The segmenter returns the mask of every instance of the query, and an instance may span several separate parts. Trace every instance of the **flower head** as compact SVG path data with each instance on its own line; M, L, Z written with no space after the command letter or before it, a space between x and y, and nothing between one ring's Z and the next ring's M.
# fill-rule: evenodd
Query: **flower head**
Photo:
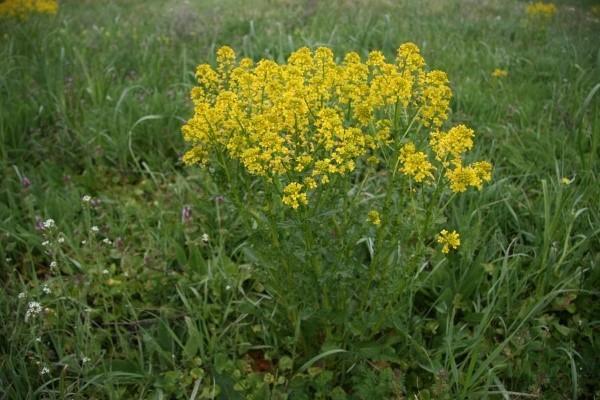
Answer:
M36 301L33 301L29 302L27 310L25 316L25 322L27 322L31 319L37 317L43 310L43 309L40 303Z
M504 69L501 69L497 68L492 71L491 76L495 78L503 78L508 76L508 71Z
M557 11L555 4L551 3L547 3L540 1L538 2L532 3L528 5L526 11L529 16L534 18L536 17L549 18L555 15Z
M0 3L0 16L5 16L16 17L22 19L26 19L29 15L33 13L52 14L56 14L58 8L58 4L57 0L5 0Z
M410 176L417 182L421 182L427 179L432 179L433 177L432 171L435 171L435 169L424 152L417 151L414 143L410 142L403 146L400 152L400 160L402 163L400 170L405 175Z
M440 233L437 238L437 242L443 245L442 252L446 254L452 249L456 250L460 245L460 235L455 231L449 232L444 228Z
M55 227L56 225L54 220L52 219L48 219L43 222L43 228L46 229L51 229Z
M444 161L449 157L452 159L460 159L463 153L469 150L473 147L473 143L474 131L466 126L462 124L452 128L446 133L437 131L432 133L430 137L430 147L434 150L437 160Z
M181 223L185 225L190 223L192 219L192 210L191 206L187 205L182 208L181 213Z
M373 225L378 226L382 223L381 222L380 213L376 210L370 210L368 214L368 219Z
M296 182L292 182L284 188L284 195L282 201L285 204L293 208L293 209L297 209L301 205L307 205L307 197L306 193L301 192L303 185Z
M22 188L26 190L27 189L31 186L32 183L31 182L28 178L29 177L24 176L21 178L21 182Z
M465 166L463 166L461 162L457 162L454 168L446 170L446 176L450 184L450 189L454 192L464 192L471 186L481 190L484 182L489 182L491 178L492 165L486 161L481 161Z

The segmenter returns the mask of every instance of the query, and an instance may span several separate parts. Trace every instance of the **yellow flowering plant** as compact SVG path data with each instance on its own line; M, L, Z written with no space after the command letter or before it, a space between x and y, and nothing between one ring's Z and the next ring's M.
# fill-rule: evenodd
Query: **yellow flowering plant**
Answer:
M424 258L458 249L460 242L458 232L443 230L444 212L454 195L472 188L478 189L491 180L492 165L486 161L469 162L468 152L474 147L475 131L463 124L446 128L452 94L446 72L428 69L418 47L412 43L404 43L398 49L394 59L388 61L381 51L371 51L365 59L351 51L338 60L330 48L302 48L292 53L285 64L266 59L255 62L248 58L238 58L232 48L224 46L216 52L216 67L204 63L196 69L197 85L190 91L195 113L182 128L184 139L190 145L182 160L187 164L208 167L217 184L227 188L227 194L241 218L257 235L251 242L255 260L267 271L263 280L284 308L293 327L307 310L320 315L324 324L335 324L341 331L347 329L350 310L358 308L366 312L388 307L391 299L398 299L411 274ZM383 321L379 320L368 326L375 332Z
M508 71L504 69L501 69L497 68L492 71L491 76L495 78L504 78L508 76Z
M0 2L0 16L17 17L15 18L25 19L34 13L45 14L56 14L58 10L58 4L57 0L4 0Z
M557 9L554 3L550 3L540 2L535 2L529 4L526 9L527 15L531 18L543 18L548 19L552 17L557 13Z

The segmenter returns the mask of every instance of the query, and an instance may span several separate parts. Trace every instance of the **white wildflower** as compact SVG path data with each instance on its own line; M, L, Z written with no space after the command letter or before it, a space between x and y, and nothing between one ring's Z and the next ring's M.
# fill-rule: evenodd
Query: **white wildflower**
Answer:
M100 231L99 230L98 226L95 226L95 225L91 227L91 231L96 233Z
M107 274L109 274L109 270L107 269L105 269L101 272L106 275Z
M50 268L53 269L57 268L58 265L56 261L52 261L50 264Z
M44 241L40 244L43 244L41 245L45 247L49 245L51 243L47 240Z
M42 290L45 294L49 294L51 293L51 289L46 285L45 284L42 288Z
M62 236L61 236L57 239L58 243L62 243L61 244L65 242L65 238Z
M91 196L87 195L85 195L82 197L82 201L85 203L87 203L91 202L92 199Z
M104 238L103 240L103 244L104 243L108 245L112 244L111 240L108 238Z
M41 313L43 309L40 303L35 301L31 301L28 305L28 308L25 315L25 322L27 322L33 317L35 317Z
M26 297L26 293L24 292L20 292L18 295L18 299L24 299Z
M44 366L40 371L40 375L45 375L50 373L50 369L48 367Z
M91 359L85 356L83 356L81 360L82 364L85 364L91 361Z
M209 237L207 233L204 233L201 237L201 239L204 243L208 243L209 241Z
M84 245L88 242L86 240L82 240L81 243L83 245Z
M55 221L52 219L47 219L47 220L43 222L43 227L46 229L50 229L55 227Z

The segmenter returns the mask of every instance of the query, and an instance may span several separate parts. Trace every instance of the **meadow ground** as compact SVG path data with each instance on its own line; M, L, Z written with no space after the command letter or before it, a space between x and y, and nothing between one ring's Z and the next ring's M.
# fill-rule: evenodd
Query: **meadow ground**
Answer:
M559 1L555 17L531 20L522 1L363 0L349 1L258 0L254 1L63 0L56 16L34 16L24 21L0 18L0 399L206 398L305 399L507 399L511 398L586 399L600 398L599 291L600 173L600 11L593 2ZM277 288L265 273L269 251L274 260L287 255L260 241L266 234L244 220L224 181L207 169L183 166L179 158L186 149L180 128L194 113L189 96L197 64L214 61L216 47L226 44L254 60L267 57L282 63L297 48L328 46L339 56L352 49L364 57L375 48L392 58L400 43L416 42L430 67L447 71L453 91L450 121L469 124L476 132L475 155L494 163L493 180L480 191L474 190L457 197L439 218L461 232L461 249L445 258L433 242L423 247L418 270L399 277L398 292L383 292L377 279L364 284L342 274L316 284L320 292L343 290L349 300L337 309L302 292L312 281ZM374 237L366 227L366 236L356 242L352 260L372 258ZM319 249L322 238L310 247L318 254L288 252L290 262L336 252L335 240ZM354 294L343 279L368 290ZM507 71L507 76L491 76L495 68ZM287 219L273 222L285 232Z

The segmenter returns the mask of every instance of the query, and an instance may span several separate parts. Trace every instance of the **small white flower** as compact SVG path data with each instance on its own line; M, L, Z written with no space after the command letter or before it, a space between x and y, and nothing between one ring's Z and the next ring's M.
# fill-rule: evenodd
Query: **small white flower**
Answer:
M62 236L61 236L57 239L58 243L62 243L61 244L65 242L65 238Z
M51 289L46 285L45 284L42 288L42 290L45 294L49 294L51 293Z
M86 240L82 240L81 243L83 245L84 245L88 242Z
M99 230L98 226L95 226L95 225L91 227L91 231L96 233L100 231Z
M104 274L109 274L109 270L107 269L105 269L101 272Z
M42 246L46 247L47 246L51 243L47 240L46 240L42 242Z
M82 201L85 203L87 203L91 202L92 199L91 196L87 195L85 195L82 197Z
M20 292L18 295L18 299L24 299L26 297L26 293L24 292Z
M104 243L108 245L112 244L111 240L108 238L104 238L103 240L103 244Z
M229 290L231 289L231 286L230 285L226 285L226 288L224 289Z
M91 359L85 356L83 356L81 360L82 364L85 364L91 361Z
M40 303L35 301L31 301L33 302L29 302L27 312L26 310L25 318L25 322L28 322L30 318L35 317L41 313L43 309Z
M46 229L50 229L55 227L55 221L52 219L47 219L47 220L43 222L43 227Z
M11 262L13 260L10 258L8 256L5 260L5 261L7 264Z
M209 237L207 233L204 233L201 237L201 239L204 243L208 243L209 241Z
M35 340L36 342L41 343L42 341L41 337L37 337Z
M53 269L57 268L58 265L56 261L52 261L50 264L50 268Z
M44 366L40 371L40 375L45 375L50 373L50 369L48 367Z

